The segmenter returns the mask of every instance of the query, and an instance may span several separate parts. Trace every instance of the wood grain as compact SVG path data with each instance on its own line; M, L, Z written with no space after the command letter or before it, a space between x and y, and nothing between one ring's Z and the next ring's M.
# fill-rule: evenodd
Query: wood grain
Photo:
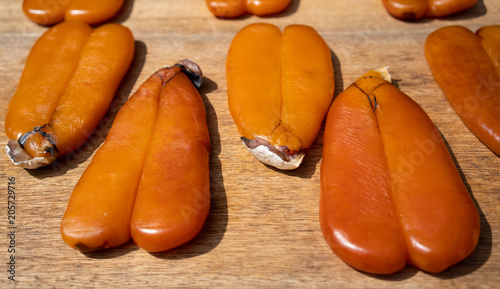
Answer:
M461 24L474 30L487 24L498 24L500 13L500 1L484 0L467 12L438 20L426 20L416 23L402 22L391 17L378 0L333 1L329 0L293 0L290 8L279 16L262 18L251 16L238 20L220 20L213 17L201 0L127 0L125 8L114 21L124 24L132 30L136 39L136 56L131 69L125 78L108 113L87 143L77 151L57 161L54 165L34 171L29 171L12 167L4 153L0 154L0 176L3 188L0 192L0 258L0 287L68 287L72 286L101 287L195 287L250 288L259 286L297 288L492 288L500 284L500 159L479 142L458 118L433 79L424 57L423 43L429 33L444 25ZM243 148L227 107L226 84L224 67L229 43L237 31L246 25L255 22L273 23L281 28L294 23L311 25L322 35L332 51L338 93L369 69L390 66L390 71L400 88L422 106L442 133L480 213L482 229L478 247L467 259L441 274L433 275L408 267L396 274L383 277L365 274L348 267L328 247L319 229L319 171L323 139L321 132L299 169L289 172L281 172L261 164ZM206 106L213 153L211 157L211 211L201 235L191 242L168 252L149 254L131 242L124 246L99 253L84 255L68 247L60 237L59 227L70 193L98 147L103 141L116 113L126 100L151 73L165 65L170 65L183 58L190 58L199 64L206 77L201 93ZM8 103L15 90L31 46L46 29L31 22L22 14L21 1L0 0L3 10L0 16L0 119L4 144L3 122ZM16 282L9 281L6 269L8 261L7 177L16 177Z

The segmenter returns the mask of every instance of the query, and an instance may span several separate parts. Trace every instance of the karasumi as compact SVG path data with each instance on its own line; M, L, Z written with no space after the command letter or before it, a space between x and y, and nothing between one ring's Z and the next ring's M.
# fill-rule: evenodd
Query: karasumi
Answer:
M500 156L500 47L500 25L492 25L479 28L475 34L465 27L454 25L440 28L431 33L427 38L425 44L425 55L434 78L458 116L477 138L496 154Z
M112 18L119 12L123 5L124 0L23 0L23 11L28 18L38 24L45 26L50 26L63 21L70 21L75 20L84 22L90 25L100 24Z
M150 252L164 251L178 246L194 238L202 228L210 208L209 160L210 150L210 143L204 104L193 82L201 86L201 70L192 62L187 60L170 67L163 68L155 73L131 96L118 113L104 143L98 150L72 192L67 208L61 223L61 232L63 240L70 246L84 252L88 252L118 246L129 241L131 237L138 246Z
M279 13L283 11L287 8L291 1L292 0L205 0L207 6L210 12L214 15L219 18L236 18L244 15L247 13L260 16L265 16Z
M323 156L321 167L320 223L323 234L328 244L338 257L351 266L362 271L375 274L391 274L404 268L407 263L427 272L436 273L443 271L467 257L475 248L479 238L480 225L478 212L469 194L438 130L423 109L409 97L391 84L389 75L386 70L367 72L337 97L329 110L325 126Z
M334 75L330 49L319 33L309 26L303 25L289 25L281 32L279 28L271 24L255 23L243 28L236 34L231 43L226 62L226 73L228 93L228 104L232 117L241 137L244 146L260 161L280 169L289 170L297 168L302 162L306 150L310 148L319 130L333 98L335 86Z
M7 154L15 165L29 169L33 169L50 164L58 158L75 150L83 144L98 125L108 108L122 79L128 70L134 57L134 37L129 29L119 24L106 24L94 29L81 21L65 21L48 29L34 44L29 54L16 91L9 104L5 120L5 131L9 141L6 147Z
M403 20L410 21L418 20L424 18L437 18L446 16L466 10L474 6L477 2L477 0L450 0L446 1L436 0L382 0L383 4L389 13L396 18Z

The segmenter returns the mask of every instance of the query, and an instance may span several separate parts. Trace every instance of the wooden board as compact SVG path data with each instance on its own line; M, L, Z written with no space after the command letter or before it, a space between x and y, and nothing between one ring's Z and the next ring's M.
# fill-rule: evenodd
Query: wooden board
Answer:
M275 17L262 18L250 16L237 20L218 20L210 14L201 0L126 0L126 6L115 21L130 27L136 38L136 56L131 69L125 78L108 113L87 143L77 151L60 159L52 166L33 171L12 167L4 153L0 154L0 264L0 287L66 287L74 286L133 287L144 286L167 287L218 287L355 288L491 288L500 285L500 158L481 144L461 122L434 81L424 57L423 43L429 33L444 25L459 24L474 30L484 25L497 24L500 17L500 1L482 0L468 12L438 20L426 20L415 23L401 22L389 16L379 0L294 0L286 12ZM246 25L255 22L269 22L281 27L297 23L311 25L323 36L333 52L337 90L337 94L369 69L388 66L399 87L423 107L443 134L467 186L480 212L481 234L477 249L465 260L441 274L427 274L410 266L398 273L388 276L373 276L359 272L346 265L329 249L320 231L318 217L320 184L319 179L323 138L321 131L299 170L281 172L261 164L243 148L227 107L225 61L230 42L237 31ZM116 113L126 100L150 74L165 65L170 65L182 58L191 58L201 66L206 77L201 94L206 105L213 152L211 159L211 211L203 231L191 242L168 252L153 254L145 252L131 242L116 249L85 255L68 247L60 238L59 225L72 189L104 139ZM0 116L2 131L2 145L6 142L3 126L7 105L15 89L31 46L46 29L31 22L22 14L21 1L1 0L0 31ZM15 178L16 207L15 212L15 282L8 280L9 247L10 243L7 204L8 178Z

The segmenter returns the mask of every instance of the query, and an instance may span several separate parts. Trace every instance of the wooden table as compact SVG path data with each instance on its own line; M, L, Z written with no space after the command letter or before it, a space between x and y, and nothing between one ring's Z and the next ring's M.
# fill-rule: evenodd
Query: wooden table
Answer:
M62 287L77 286L134 287L143 286L166 287L228 287L369 288L491 288L500 285L500 159L478 141L459 119L434 81L424 57L423 44L427 35L439 27L452 24L464 25L474 30L484 25L497 24L500 18L500 1L484 0L467 12L448 18L410 23L398 21L388 14L379 0L294 0L286 12L276 17L261 18L250 16L237 20L218 20L211 15L201 0L164 1L142 0L126 0L126 6L115 21L130 27L136 38L136 56L129 73L125 78L109 111L94 134L82 148L48 167L32 171L12 167L5 154L0 154L1 181L0 208L0 281L0 287ZM255 22L273 23L282 28L289 24L299 23L313 26L323 37L333 51L337 94L367 70L387 66L401 89L422 106L443 134L467 186L480 212L481 234L477 249L465 260L441 274L427 274L410 266L391 276L373 276L356 271L342 262L328 247L320 231L318 216L320 187L319 178L323 138L321 131L299 170L282 172L261 164L243 148L227 107L225 61L229 44L236 32L247 24ZM118 248L86 255L72 249L62 241L59 230L60 222L72 189L104 139L117 111L125 101L153 71L184 58L191 58L201 66L206 77L201 93L207 109L213 154L211 158L211 211L203 230L195 240L171 251L155 254L147 253L131 242ZM31 22L22 14L21 1L1 0L0 31L0 116L4 144L3 123L8 103L15 90L27 56L32 45L46 29ZM15 178L16 207L15 214L15 282L8 280L9 234L7 203L8 178Z

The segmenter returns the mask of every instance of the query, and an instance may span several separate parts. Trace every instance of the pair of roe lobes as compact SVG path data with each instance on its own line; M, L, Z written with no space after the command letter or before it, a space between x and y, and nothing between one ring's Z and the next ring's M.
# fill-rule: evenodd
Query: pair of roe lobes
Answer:
M185 68L181 64L161 70L152 75L125 104L120 110L105 141L80 179L71 196L61 226L61 231L63 238L67 244L82 251L93 251L120 245L128 241L131 236L139 247L151 252L164 251L180 245L194 238L200 231L208 214L210 203L209 170L210 143L203 101L188 77L183 72Z
M500 25L484 26L475 33L462 26L445 26L435 31L428 36L425 43L425 52L426 58L435 80L458 115L464 123L480 141L496 154L500 156L500 123L499 119L500 109Z
M299 166L304 156L304 151L311 146L332 101L335 85L333 68L330 49L323 39L313 28L303 25L290 25L281 32L278 27L270 24L258 23L248 25L238 32L231 43L226 63L226 71L228 90L228 105L234 121L241 135L245 147L261 162L283 169L294 169Z
M247 12L251 14L262 16L270 15L278 13L283 11L287 8L291 1L292 0L205 0L207 6L210 12L215 16L221 18L236 18L242 16Z
M53 25L63 21L81 21L90 25L98 24L110 19L116 15L123 6L124 0L23 0L23 11L28 18L40 25L47 26Z
M465 187L450 155L437 129L421 107L390 83L382 78L383 74L373 71L364 75L337 97L329 111L325 129L321 176L320 223L325 239L332 249L343 261L357 269L376 274L390 274L403 268L407 262L423 270L434 273L440 272L463 259L473 251L478 241L480 226L478 213Z
M107 110L122 80L129 68L134 56L134 37L129 29L119 24L106 24L94 30L85 23L76 21L67 21L59 24L51 28L40 37L32 48L28 57L17 89L9 104L5 121L5 131L10 140L6 148L8 155L15 165L30 169L34 169L50 164L58 157L73 151L83 144L97 126Z

